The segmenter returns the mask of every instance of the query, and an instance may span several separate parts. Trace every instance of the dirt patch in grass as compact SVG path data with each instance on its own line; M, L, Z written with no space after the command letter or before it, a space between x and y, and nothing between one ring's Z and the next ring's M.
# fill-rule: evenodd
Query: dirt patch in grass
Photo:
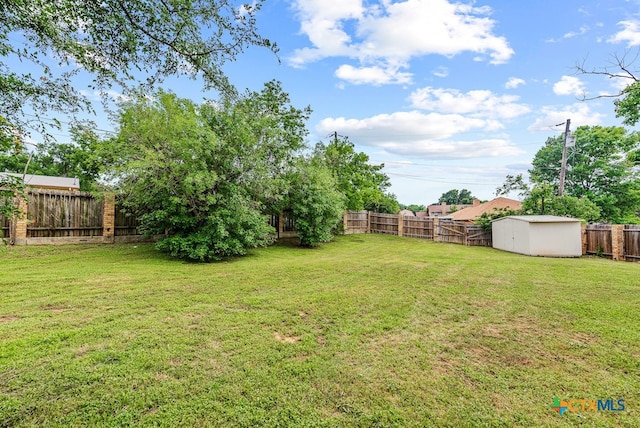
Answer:
M19 320L20 318L19 316L15 315L0 315L0 323L15 321Z
M302 337L298 336L289 336L283 335L277 332L274 332L274 338L281 343L296 343L300 341Z

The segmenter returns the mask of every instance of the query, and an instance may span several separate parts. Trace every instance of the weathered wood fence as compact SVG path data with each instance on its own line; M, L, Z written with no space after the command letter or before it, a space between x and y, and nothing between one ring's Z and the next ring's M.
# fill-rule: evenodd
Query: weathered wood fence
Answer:
M108 243L145 240L139 230L136 216L126 213L112 194L98 198L88 192L71 192L51 190L29 189L26 201L20 201L20 207L24 216L14 222L0 216L0 238L9 239L17 244L30 245L66 243ZM367 233L378 233L419 238L471 246L492 246L492 234L477 225L446 219L427 217L414 217L375 213L366 211L345 211L344 220L344 234ZM640 261L640 225L625 225L593 224L583 226L583 254L599 255L617 260ZM268 222L275 228L277 239L297 237L294 220L290 211L269 216Z
M492 231L486 231L477 225L446 219L427 217L415 217L375 213L364 211L346 211L344 217L344 234L367 233L379 233L428 239L440 242L445 242L473 246L492 246ZM593 224L582 226L582 234L583 254L599 255L617 260L640 261L640 225L626 225Z
M0 239L3 238L8 238L9 236L9 230L10 224L9 219L6 218L2 216L0 216Z
M108 194L99 199L87 192L73 192L53 190L29 189L26 200L19 200L19 206L23 216L12 223L7 218L0 218L0 225L2 225L2 238L9 239L18 245L28 245L70 243L86 243L136 241L144 239L138 230L136 217L126 214L113 195Z
M268 221L271 226L275 229L277 239L294 238L298 236L296 230L295 226L295 222L291 211L284 211L278 214L271 214Z
M588 254L597 255L610 258L617 260L640 261L640 225L622 225L600 224L592 224L583 227L583 254Z
M487 231L476 225L452 220L429 217L416 217L386 214L363 211L346 211L344 218L344 228L345 234L364 233L378 233L420 238L443 242L453 243L471 246L492 246L492 231Z

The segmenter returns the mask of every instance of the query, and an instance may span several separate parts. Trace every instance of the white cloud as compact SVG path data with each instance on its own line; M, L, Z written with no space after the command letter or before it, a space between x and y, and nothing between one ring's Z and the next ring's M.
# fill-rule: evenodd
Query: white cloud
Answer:
M586 34L589 29L589 27L585 25L582 25L578 31L570 32L564 34L563 38L571 38Z
M636 82L634 81L636 80L629 78L618 78L614 79L610 79L610 86L614 89L615 93L619 93L622 91L628 86Z
M493 34L494 21L489 18L491 11L490 7L478 7L457 3L451 3L447 0L408 0L397 2L383 0L378 4L364 6L362 0L347 0L334 3L321 0L296 0L294 5L301 23L301 32L309 38L311 46L296 50L288 60L291 65L298 67L327 57L347 57L358 61L361 69L368 69L373 64L385 69L403 66L415 57L434 54L450 57L466 52L473 52L482 59L497 64L507 62L514 53L505 38Z
M445 140L447 141L433 140L419 140L409 144L399 141L390 141L377 144L377 146L384 148L389 154L418 156L431 159L465 159L483 157L494 157L521 154L520 150L510 144L507 140L497 139L486 139L484 140L462 141Z
M328 2L321 0L301 0L294 2L301 24L301 32L307 35L313 47L296 50L293 56L289 58L289 63L294 66L300 66L326 57L337 56L353 56L357 51L350 46L352 37L344 30L344 24L349 20L361 18L364 11L361 0L344 0L340 2Z
M553 87L553 90L556 95L568 95L581 96L585 94L584 84L579 78L572 76L568 76L564 75L566 76L562 76L561 80L555 83Z
M497 37L492 34L494 22L487 17L492 10L487 7L476 7L440 0L432 0L428 2L417 0L408 0L403 2L387 3L385 16L367 16L360 22L359 33L364 36L366 42L361 46L367 55L406 58L421 55L436 54L451 56L469 51L488 55L492 63L504 63L514 54L504 37Z
M520 154L521 150L514 146L507 139L493 138L482 138L474 140L467 140L460 138L453 138L458 134L471 131L493 131L501 126L496 121L477 118L471 118L458 114L423 113L415 111L379 115L363 119L327 118L321 121L316 129L319 134L325 134L336 131L341 134L347 135L359 144L383 149L390 154L436 159L473 158L491 156L500 156Z
M591 110L589 105L585 103L576 103L572 105L561 109L550 106L544 106L541 110L541 115L532 125L527 128L528 131L542 131L547 132L551 130L563 131L565 127L557 127L554 125L565 122L567 118L571 119L571 125L572 129L582 125L593 126L600 125L604 119L605 115Z
M638 21L627 20L619 22L618 24L625 28L620 31L610 38L609 37L608 42L614 43L621 42L627 42L628 46L631 47L640 45L640 22Z
M439 67L433 71L433 75L437 77L443 78L448 76L449 75L449 71L447 67L440 66L442 67Z
M522 104L518 104L519 97L514 95L497 95L488 90L475 90L464 93L454 89L442 89L426 87L413 92L409 97L414 107L426 110L437 111L443 113L465 114L471 117L482 117L489 118L510 119L530 112L530 108Z
M383 68L378 66L366 67L361 67L357 68L347 64L343 64L336 70L335 75L339 78L354 84L371 84L375 86L386 84L406 84L411 83L412 77L412 73L401 72L396 68Z
M518 87L519 86L527 84L526 83L524 79L512 77L505 83L505 88L508 89L514 89Z

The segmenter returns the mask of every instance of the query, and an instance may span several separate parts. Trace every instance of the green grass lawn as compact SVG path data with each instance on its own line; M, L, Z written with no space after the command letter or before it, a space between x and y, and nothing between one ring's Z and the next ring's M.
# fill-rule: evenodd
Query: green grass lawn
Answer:
M640 426L640 264L592 258L572 259L533 258L493 250L379 235L352 235L312 250L283 245L253 251L249 256L215 264L192 264L169 260L148 245L13 247L0 250L0 426L402 426ZM555 399L625 399L625 411L568 411L561 416L549 408Z

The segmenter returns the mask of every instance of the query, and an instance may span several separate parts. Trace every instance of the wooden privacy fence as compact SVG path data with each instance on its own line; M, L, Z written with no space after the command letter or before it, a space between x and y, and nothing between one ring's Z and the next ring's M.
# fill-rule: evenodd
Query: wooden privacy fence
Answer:
M600 224L590 224L583 227L583 254L589 254L603 256L617 260L640 261L640 225L622 225Z
M143 240L135 216L127 215L112 195L108 194L99 199L87 192L74 192L38 189L29 189L26 200L19 200L19 206L23 216L12 223L4 218L0 218L2 229L2 237L20 245L54 244L59 243L89 243Z
M83 243L140 241L145 239L140 233L136 216L125 212L112 193L98 198L87 192L73 192L37 189L29 189L26 201L19 201L23 216L12 223L6 218L0 216L0 238L8 239L16 244L31 245L65 243ZM361 211L346 211L344 215L344 234L379 233L420 238L472 246L492 246L492 232L484 230L478 225L438 218L402 216ZM601 255L617 260L640 261L640 225L624 225L594 224L583 226L583 254ZM291 211L270 215L268 221L275 228L278 238L298 237Z
M375 213L364 211L346 211L344 215L344 234L365 233L379 233L428 239L440 242L454 243L470 246L492 246L492 231L484 229L478 225L446 219L430 217L415 217ZM617 260L640 261L640 225L626 225L592 224L582 227L583 253L604 256Z
M446 242L472 246L492 246L491 230L487 231L477 225L446 219L427 217L416 217L368 212L364 211L346 211L344 217L344 228L345 234L364 233L378 233L429 239L440 242Z
M583 246L583 253L588 254L607 256L612 257L612 225L608 224L592 224L585 227L583 232L586 237L586 241Z
M623 225L623 255L626 260L633 260L640 261L640 225Z
M344 218L344 233L347 234L368 233L369 229L369 211L345 211Z
M403 236L422 238L429 239L434 239L435 231L435 224L433 218L423 217L403 217L402 221L403 227L402 225Z
M268 223L276 230L276 239L290 238L294 238L298 236L296 231L294 218L293 217L293 213L287 210L277 214L273 214L269 215L268 219Z
M8 219L2 216L0 216L0 239L9 238L9 228L10 224Z
M30 191L28 195L26 238L103 236L103 217L104 203L95 199L90 193L80 192L75 193L60 191Z

